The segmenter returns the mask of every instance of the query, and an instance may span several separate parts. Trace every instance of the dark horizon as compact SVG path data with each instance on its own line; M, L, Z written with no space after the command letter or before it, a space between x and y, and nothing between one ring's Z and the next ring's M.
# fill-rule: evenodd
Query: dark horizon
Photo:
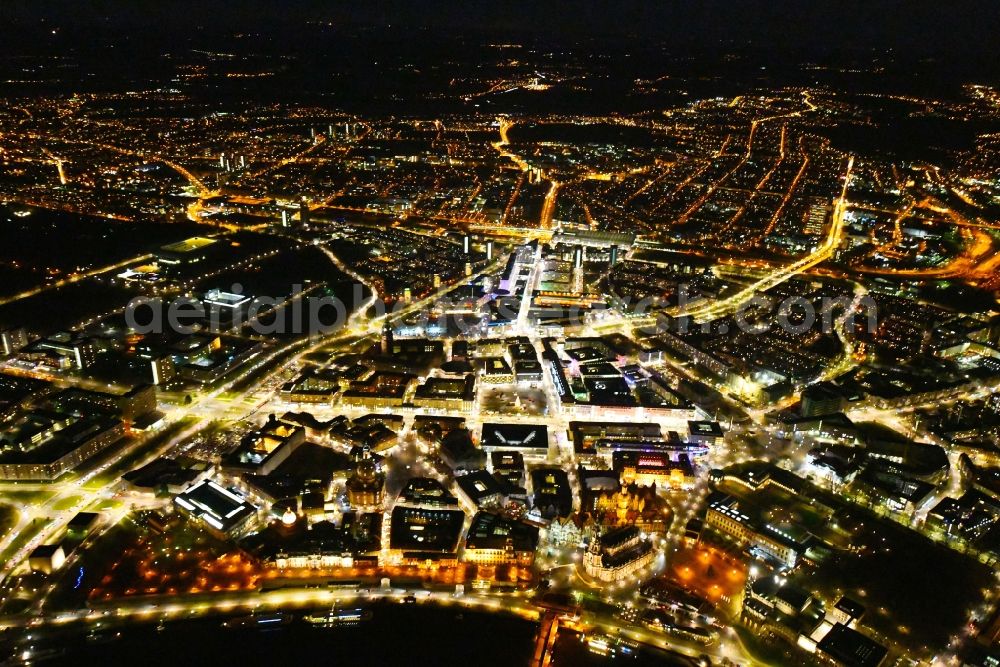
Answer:
M300 0L278 4L261 0L238 2L219 0L169 2L106 0L83 3L46 5L24 0L12 0L0 8L0 18L19 29L6 35L0 50L10 53L26 47L43 49L58 43L97 46L102 40L120 44L139 39L167 42L194 38L205 31L218 31L219 36L253 29L263 41L312 24L347 30L358 28L383 29L397 36L421 30L449 34L534 37L541 43L562 45L583 40L635 40L639 43L671 43L680 48L708 49L742 47L772 51L794 50L834 56L839 53L896 52L901 58L973 58L990 68L989 56L1000 28L1000 7L987 0L961 0L947 3L899 0L803 2L799 0L708 0L696 3L673 0L656 4L632 0L614 3L589 0L582 2L489 2L481 0L459 3L435 1L416 3L402 1L365 3ZM50 45L36 40L55 29L61 32Z

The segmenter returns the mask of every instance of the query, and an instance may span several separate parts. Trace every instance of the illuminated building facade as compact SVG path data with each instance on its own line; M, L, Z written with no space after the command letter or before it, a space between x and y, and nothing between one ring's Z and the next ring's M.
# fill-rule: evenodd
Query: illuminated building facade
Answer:
M619 581L632 575L652 563L655 553L652 545L635 526L629 526L613 530L593 539L583 556L583 565L585 573L598 581L607 582Z
M380 471L378 463L373 458L370 450L366 446L354 473L348 478L346 485L348 500L352 507L371 507L381 505L384 495L385 474Z

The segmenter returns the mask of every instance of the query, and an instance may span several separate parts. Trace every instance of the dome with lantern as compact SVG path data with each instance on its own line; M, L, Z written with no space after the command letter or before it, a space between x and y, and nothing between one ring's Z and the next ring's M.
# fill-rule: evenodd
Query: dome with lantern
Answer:
M353 474L347 479L346 486L349 503L355 507L375 506L382 502L384 495L385 474L381 471L378 463L373 456L370 448L366 446L363 451Z

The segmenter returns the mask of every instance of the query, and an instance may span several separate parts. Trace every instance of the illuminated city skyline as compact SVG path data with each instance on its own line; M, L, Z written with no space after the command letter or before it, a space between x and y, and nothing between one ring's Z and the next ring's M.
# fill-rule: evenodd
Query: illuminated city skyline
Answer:
M432 664L604 664L621 660L686 665L996 665L1000 654L1000 72L988 48L1000 11L977 1L933 8L900 3L714 2L691 4L516 3L336 5L110 3L104 13L15 2L3 10L14 33L0 51L0 653L11 662L338 660L350 665L415 660Z

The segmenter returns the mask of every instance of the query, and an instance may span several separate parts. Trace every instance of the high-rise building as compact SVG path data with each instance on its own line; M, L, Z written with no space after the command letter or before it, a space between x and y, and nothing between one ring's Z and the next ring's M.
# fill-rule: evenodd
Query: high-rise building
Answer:
M468 235L463 235L463 253L467 255L471 253L471 237Z
M67 360L74 368L81 369L89 368L96 360L97 349L92 339L80 333L68 332L58 332L33 344L33 349L40 351L50 351Z
M486 252L487 260L492 261L493 258L494 244L493 240L488 240L486 246Z
M202 296L202 302L206 308L210 330L217 331L238 327L243 321L252 304L253 298L240 292L226 292L214 287Z
M299 208L300 216L300 222L304 225L308 225L310 221L310 217L308 204L304 196L300 200Z
M383 355L387 355L391 354L393 347L393 334L391 326L387 318L383 326L380 344L380 350Z
M583 269L584 255L583 247L578 245L574 248L572 277L573 291L577 293L582 293L584 286L584 273Z
M808 387L801 392L800 414L804 417L813 417L834 414L842 411L847 401L843 393L832 384L823 382Z
M28 337L24 328L17 327L0 331L0 354L7 355L11 355L25 347L28 343Z
M150 360L150 369L152 384L159 385L169 382L176 374L173 358L169 355L166 355Z

